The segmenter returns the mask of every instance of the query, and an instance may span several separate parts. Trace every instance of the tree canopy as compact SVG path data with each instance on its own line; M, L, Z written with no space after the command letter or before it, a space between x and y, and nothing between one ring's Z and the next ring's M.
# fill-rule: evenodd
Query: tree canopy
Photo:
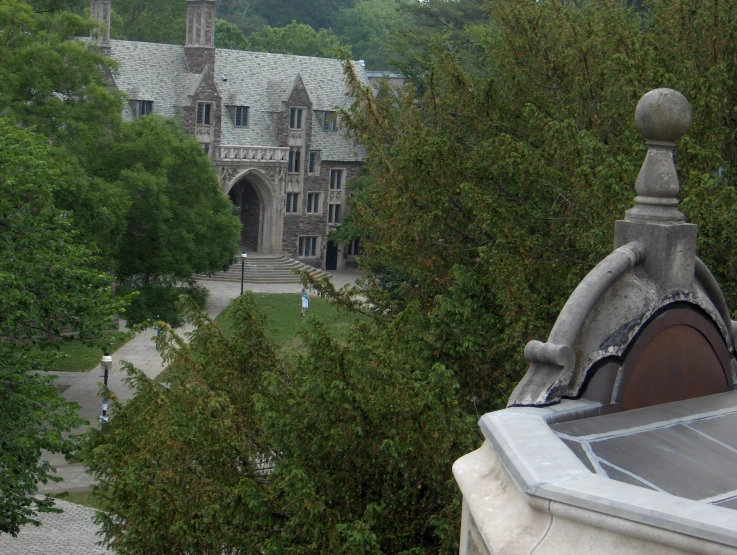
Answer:
M145 280L169 276L185 280L196 273L209 273L221 270L238 249L240 227L231 202L222 192L213 165L197 141L183 130L179 122L156 116L145 116L126 123L107 151L100 156L100 172L104 178L124 191L130 203L117 260L117 274L122 278L140 277Z
M128 123L122 122L123 95L108 90L105 75L115 64L75 37L87 35L93 26L77 2L0 0L1 57L0 72L0 239L0 491L0 532L16 533L22 524L34 521L37 510L50 510L52 501L32 498L37 482L52 479L52 468L40 459L42 449L70 454L77 441L66 432L82 423L43 373L58 354L51 344L72 337L89 340L102 338L116 314L124 310L130 298L112 296L110 285L116 276L129 278L135 273L173 280L190 277L193 272L219 270L237 248L239 223L228 200L220 191L210 162L202 148L175 125L155 118ZM156 248L136 250L135 242L141 226L156 232ZM156 204L141 196L150 191Z
M477 2L425 3L416 34L407 34L404 64L412 82L402 91L366 88L345 65L355 104L341 114L343 125L366 147L366 172L349 198L351 210L340 233L360 235L366 278L359 289L336 292L326 284L314 284L343 307L371 315L344 343L335 341L316 325L306 325L302 354L293 360L277 355L261 333L262 322L245 295L235 302L236 333L230 338L220 335L217 325L202 319L189 345L166 337L162 346L177 368L169 387L159 386L133 370L139 404L119 407L110 427L90 435L84 457L100 478L99 493L111 511L100 517L107 540L124 552L178 550L182 552L240 550L267 553L457 553L460 495L452 486L451 462L479 441L474 421L483 411L500 408L527 367L521 353L527 340L545 337L568 296L583 276L611 250L613 223L633 203L635 180L645 154L644 140L634 127L636 101L648 90L663 86L681 90L691 102L694 123L675 150L682 184L681 209L700 227L699 254L715 272L732 307L737 299L737 276L734 269L737 194L734 187L737 0L709 4L693 0L649 0L641 4L593 0L571 3L514 0L481 5ZM271 474L259 465L273 462Z
M71 453L77 442L64 434L82 423L71 404L65 402L49 378L29 371L46 369L59 353L47 348L49 343L74 333L81 337L97 337L111 323L113 314L125 304L112 298L111 277L96 269L97 259L94 253L79 243L68 214L54 207L54 190L65 186L71 177L65 166L57 160L43 138L27 131L8 119L0 119L0 292L0 432L0 532L17 534L21 525L35 521L35 511L49 511L53 502L29 496L36 491L36 483L55 479L49 463L39 460L42 448L54 452Z
M699 244L701 255L715 271L733 306L737 299L733 266L735 221L731 216L737 199L732 182L734 159L734 65L735 1L708 5L690 0L649 2L645 12L602 0L592 0L579 6L521 0L487 5L490 20L467 25L461 36L438 33L422 36L424 49L412 86L398 95L378 95L354 81L352 91L360 99L343 119L365 145L371 181L356 192L350 212L354 229L360 229L365 264L375 277L364 292L380 314L395 314L410 306L419 306L421 327L412 332L428 345L429 363L446 364L459 377L467 399L480 399L482 408L500 407L525 369L523 346L527 340L545 337L567 297L581 278L611 250L613 224L633 202L635 180L644 156L644 141L634 126L634 108L642 93L667 85L681 91L692 101L693 125L676 150L682 183L682 208L690 220L701 225Z
M274 28L267 26L249 36L248 41L248 50L321 57L339 57L341 49L341 45L334 32L323 29L316 31L308 25L293 22L283 27Z
M215 43L217 47L323 57L340 57L341 52L348 52L358 59L364 59L370 69L386 69L397 54L391 47L399 31L411 24L405 8L413 4L405 0L329 0L289 2L266 0L224 0L218 2ZM122 0L113 3L112 34L113 38L180 44L184 42L186 14L186 4L177 0L166 0L162 2Z
M458 408L455 377L442 365L419 371L413 352L393 348L405 322L399 320L381 331L370 324L357 325L349 342L342 346L309 317L302 336L307 350L296 360L283 359L263 333L263 321L248 293L235 301L230 310L235 332L224 337L217 324L198 316L198 327L186 345L165 331L160 345L175 369L166 388L131 368L138 394L124 406L115 406L110 426L90 432L82 457L100 479L94 489L109 511L98 516L106 541L120 553L223 552L298 553L428 553L457 551L456 522L460 499L448 484L450 463L474 444L473 420Z

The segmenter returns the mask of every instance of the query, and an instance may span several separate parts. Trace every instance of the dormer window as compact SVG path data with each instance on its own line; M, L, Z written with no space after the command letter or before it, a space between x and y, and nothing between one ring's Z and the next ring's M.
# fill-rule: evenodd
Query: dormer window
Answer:
M320 117L320 123L323 130L329 132L336 131L337 125L337 119L335 111L322 111Z
M211 118L212 104L201 102L197 102L197 112L196 123L198 124L211 125Z
M153 111L153 100L132 100L131 103L131 107L134 113L134 117L138 117L151 114Z
M249 106L242 106L228 105L227 108L232 122L235 127L248 127Z
M292 129L302 129L302 124L303 118L304 108L290 108L290 122L289 127Z

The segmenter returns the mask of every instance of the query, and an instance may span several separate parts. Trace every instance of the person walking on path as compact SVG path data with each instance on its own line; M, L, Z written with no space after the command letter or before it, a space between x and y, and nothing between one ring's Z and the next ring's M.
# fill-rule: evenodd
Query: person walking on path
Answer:
M307 290L303 287L301 294L301 307L302 305L301 314L303 316L305 316L306 311L309 307L309 299Z

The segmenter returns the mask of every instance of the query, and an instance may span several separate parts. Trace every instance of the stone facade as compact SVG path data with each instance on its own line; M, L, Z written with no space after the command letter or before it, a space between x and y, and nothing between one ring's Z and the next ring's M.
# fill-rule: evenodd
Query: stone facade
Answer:
M242 242L245 248L265 253L288 254L318 267L341 268L355 264L353 255L345 245L332 245L327 234L341 222L345 207L345 185L357 177L363 154L343 132L334 116L336 110L349 106L342 66L338 60L218 49L214 47L215 0L187 0L187 38L184 46L109 40L109 35L98 31L92 36L103 52L119 61L119 70L111 84L129 95L130 102L123 114L128 119L152 113L181 119L184 129L195 137L209 155L218 172L223 189L238 208L243 227ZM91 15L109 28L110 0L91 0ZM359 77L367 81L363 64L353 63Z

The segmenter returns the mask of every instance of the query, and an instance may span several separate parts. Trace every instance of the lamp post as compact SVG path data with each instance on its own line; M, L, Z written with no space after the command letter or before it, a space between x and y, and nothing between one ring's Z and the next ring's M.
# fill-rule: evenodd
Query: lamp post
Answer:
M103 379L105 387L107 388L108 380L108 376L112 366L112 359L109 352L105 351L103 356L101 360L101 365L103 372ZM102 398L102 414L100 417L100 422L104 424L108 422L109 418L107 414L108 405L108 401L107 396Z
M241 296L243 294L244 286L244 276L245 262L247 258L247 254L245 250L243 250L241 256L242 265L241 280L241 288L240 292Z

